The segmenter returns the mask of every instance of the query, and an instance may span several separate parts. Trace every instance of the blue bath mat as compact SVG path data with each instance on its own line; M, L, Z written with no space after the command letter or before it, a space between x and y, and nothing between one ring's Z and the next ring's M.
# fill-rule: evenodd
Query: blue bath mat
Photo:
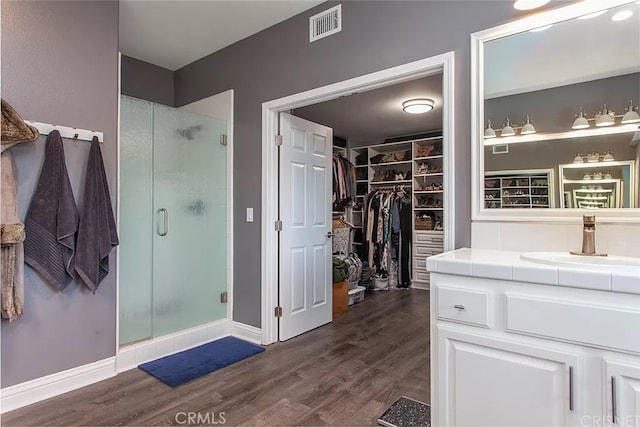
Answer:
M264 351L263 347L232 337L226 337L219 340L139 365L138 367L169 386L174 387L200 377L237 362L253 356Z

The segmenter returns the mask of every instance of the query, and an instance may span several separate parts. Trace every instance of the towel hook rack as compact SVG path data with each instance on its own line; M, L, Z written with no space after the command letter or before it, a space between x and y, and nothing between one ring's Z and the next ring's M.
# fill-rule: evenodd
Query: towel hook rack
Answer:
M102 144L104 141L104 137L103 132L98 132L90 130L76 128L54 124L25 120L26 124L36 127L41 135L47 135L55 130L59 131L62 137L70 139L88 141L92 141L95 135Z

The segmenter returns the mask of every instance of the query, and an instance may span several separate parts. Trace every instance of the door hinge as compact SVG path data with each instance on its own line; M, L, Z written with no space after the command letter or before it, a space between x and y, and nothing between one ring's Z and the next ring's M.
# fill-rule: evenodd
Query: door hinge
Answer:
M282 317L282 307L278 306L276 306L274 311L275 317Z
M283 140L282 135L276 135L275 138L275 145L277 146L281 146L283 144Z
M223 303L228 303L228 293L227 291L220 293L220 302Z
M220 136L220 144L224 146L226 146L228 143L228 139L227 135L223 134L221 135Z
M275 220L275 231L282 231L283 227L282 221L281 220L277 220L276 222Z

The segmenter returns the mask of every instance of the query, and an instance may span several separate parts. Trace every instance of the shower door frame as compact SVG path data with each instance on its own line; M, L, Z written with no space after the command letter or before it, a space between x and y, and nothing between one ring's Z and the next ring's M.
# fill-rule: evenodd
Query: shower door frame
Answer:
M189 334L193 329L204 329L208 324L212 326L211 330L219 331L223 335L231 335L233 319L233 243L234 239L233 194L233 152L234 92L231 88L229 112L229 117L225 118L227 131L226 155L227 167L227 246L226 250L227 262L227 283L226 287L227 297L226 317L209 323L163 336L153 337L140 343L153 345L157 341L166 340L183 333ZM120 246L115 249L116 264L115 268L116 280L115 311L116 322L115 333L115 369L116 373L125 371L134 367L136 363L131 364L126 361L118 364L118 356L125 348L134 346L139 344L133 343L120 345L120 305L119 301L120 293ZM122 95L131 96L122 93L121 84L121 52L119 58L118 87L118 98L117 153L116 193L116 228L120 234L121 204L121 179L120 172L121 156L120 143L121 123L120 119ZM208 99L230 91L224 91L202 99ZM158 350L153 358L164 356L166 354L160 354L162 350ZM175 108L187 110L183 106ZM177 347L176 351L183 350Z

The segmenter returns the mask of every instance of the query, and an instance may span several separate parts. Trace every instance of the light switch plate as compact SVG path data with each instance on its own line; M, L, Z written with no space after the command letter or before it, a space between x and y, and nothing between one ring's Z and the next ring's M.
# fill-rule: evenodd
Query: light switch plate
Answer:
M246 221L249 222L253 222L254 219L253 214L253 208L247 208L246 213Z

